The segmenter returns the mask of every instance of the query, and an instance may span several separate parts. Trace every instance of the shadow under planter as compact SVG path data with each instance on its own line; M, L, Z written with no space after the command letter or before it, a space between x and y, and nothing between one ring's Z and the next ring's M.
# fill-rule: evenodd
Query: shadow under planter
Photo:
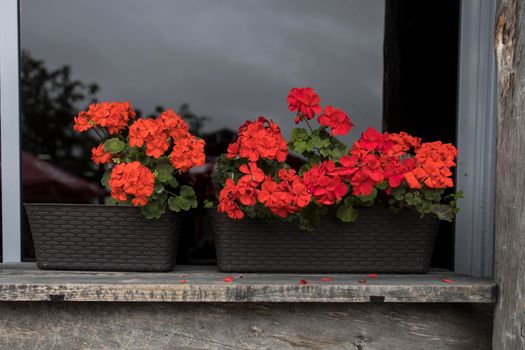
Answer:
M110 271L141 271L160 272L172 270L175 265L177 248L183 216L168 212L159 219L151 220L144 218L139 208L127 206L69 204L25 204L33 236L38 267L42 269Z
M434 242L439 223L438 218L428 215L420 219L420 213L406 209L397 214L386 208L379 207L359 208L359 217L355 223L343 223L334 216L324 216L317 230L313 232L301 230L295 222L290 223L279 221L268 222L263 220L247 218L240 220L232 220L224 214L212 212L212 217L219 270L225 272L293 272L306 273L312 272L335 273L370 272L395 273L425 273L429 270Z

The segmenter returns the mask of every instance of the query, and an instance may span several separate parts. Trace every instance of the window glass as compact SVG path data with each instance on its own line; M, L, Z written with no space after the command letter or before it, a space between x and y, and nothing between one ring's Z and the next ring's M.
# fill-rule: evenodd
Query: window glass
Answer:
M223 152L238 126L245 120L264 115L278 122L286 138L293 126L293 115L287 111L286 94L294 86L313 86L322 97L322 103L340 107L349 113L356 127L346 141L354 139L368 126L381 127L383 70L384 1L336 0L276 0L254 1L232 0L179 0L175 1L109 0L76 1L66 0L21 0L22 95L23 201L28 202L94 203L103 201L106 194L99 183L101 171L89 163L90 149L97 142L88 136L75 134L71 129L73 115L94 100L129 100L144 117L169 106L194 121L193 127L208 141L208 153L213 156ZM205 261L213 257L213 247L202 229L203 223L191 227L182 255L186 260ZM26 256L31 254L30 236L26 234Z

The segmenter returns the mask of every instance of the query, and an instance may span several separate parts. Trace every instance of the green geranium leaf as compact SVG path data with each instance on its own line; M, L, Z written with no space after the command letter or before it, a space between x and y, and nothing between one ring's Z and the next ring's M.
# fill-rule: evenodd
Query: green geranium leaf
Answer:
M448 221L452 221L454 218L455 213L454 212L453 208L448 205L440 204L434 204L432 207L432 212L437 215L440 220Z
M203 207L207 209L215 207L215 203L212 201L208 200L204 200L203 205Z
M105 204L108 205L117 205L120 203L117 200L112 197L107 197L105 200Z
M141 211L144 216L148 219L157 219L161 217L165 212L165 204L164 206L161 200L150 200L145 206L141 207Z
M338 208L336 215L341 221L346 222L355 222L358 217L358 211L351 205L349 205L345 204Z
M384 181L376 185L376 189L377 188L380 190L386 190L388 184L387 181Z
M172 177L167 183L173 188L177 188L179 185L178 180L177 182L176 178Z
M105 141L103 147L106 151L111 153L114 154L121 152L124 148L125 147L125 143L119 139L117 138L112 138Z
M158 163L155 169L156 175L157 180L163 183L166 183L173 179L173 178L172 174L174 170L172 166L168 163Z
M195 193L192 187L186 185L182 185L179 196L173 196L168 199L168 206L171 211L179 212L183 210L186 211L192 208L197 208L198 204Z
M180 196L187 199L195 199L196 197L194 190L191 186L183 185L180 190Z
M374 201L377 196L377 190L375 187L370 194L365 196L359 196L359 198L363 203L370 202Z
M405 201L408 205L413 206L418 206L421 202L421 198L419 197L417 192L410 192L412 193L407 193L405 196Z
M425 199L432 201L439 201L441 198L442 190L438 190L426 189L422 191L424 195Z
M300 228L306 230L310 231L314 231L318 226L320 222L320 217L319 208L314 204L310 204L301 211L300 216Z
M111 177L112 169L109 169L105 171L101 179L101 183L106 189L110 190L109 185L109 181Z
M404 196L406 192L406 189L407 188L399 186L401 187L393 188L392 190L392 194L395 199L399 201L403 200Z

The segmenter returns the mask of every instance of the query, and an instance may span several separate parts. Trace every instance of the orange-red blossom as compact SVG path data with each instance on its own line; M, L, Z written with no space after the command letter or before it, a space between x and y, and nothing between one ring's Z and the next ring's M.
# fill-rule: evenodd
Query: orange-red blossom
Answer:
M139 206L143 206L147 204L150 196L153 194L155 178L152 172L138 161L136 161L129 163L122 163L115 166L112 170L110 179L108 183L111 189L111 196L118 201L125 201L131 198L132 205Z

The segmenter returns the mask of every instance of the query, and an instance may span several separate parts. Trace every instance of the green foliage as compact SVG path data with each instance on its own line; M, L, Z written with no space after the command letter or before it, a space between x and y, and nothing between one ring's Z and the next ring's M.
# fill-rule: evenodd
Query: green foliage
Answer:
M456 205L457 203L457 199L462 198L462 191L444 196L443 195L445 191L442 189L431 189L424 187L418 190L410 190L403 186L401 186L392 190L392 196L388 203L393 210L396 211L406 207L414 209L423 215L428 214L436 215L441 220L452 221L459 210Z
M305 128L296 128L292 130L290 140L288 143L289 148L294 151L299 153L308 158L311 164L318 163L319 160L329 160L337 161L340 157L348 152L348 147L337 139L328 133L324 127L320 127L309 133Z
M357 219L359 214L357 210L353 207L353 204L351 198L347 198L343 203L338 209L336 215L341 221L346 222L355 222Z
M311 203L301 211L299 217L300 221L299 225L301 229L310 231L314 231L318 226L320 222L320 208L313 203Z
M203 203L203 207L207 209L213 208L215 207L215 203L212 201L206 199Z
M376 198L378 194L378 192L376 188L374 188L370 194L365 196L357 196L357 200L358 200L360 205L365 206L369 206L373 205Z
M110 191L109 182L109 180L111 176L112 169L107 169L104 173L101 179L101 184L109 191Z
M166 158L166 159L159 160L158 164L156 165L154 174L156 175L156 179L162 183L168 183L174 179L173 175L174 169Z
M141 207L141 211L144 216L148 219L157 219L161 217L166 211L166 204L168 196L167 192L161 192L163 193L153 195L145 206Z
M169 198L168 202L168 206L170 210L177 212L186 211L192 208L196 208L198 204L197 202L196 195L192 187L186 185L182 185L178 196L176 195Z
M238 178L243 174L238 170L241 164L247 163L247 160L233 159L228 159L226 155L222 154L217 161L217 169L212 175L212 181L219 190L225 185L226 179L231 178Z
M104 142L103 146L105 150L106 151L112 153L110 154L115 154L119 153L124 150L124 149L126 145L123 141L118 138L110 138Z

